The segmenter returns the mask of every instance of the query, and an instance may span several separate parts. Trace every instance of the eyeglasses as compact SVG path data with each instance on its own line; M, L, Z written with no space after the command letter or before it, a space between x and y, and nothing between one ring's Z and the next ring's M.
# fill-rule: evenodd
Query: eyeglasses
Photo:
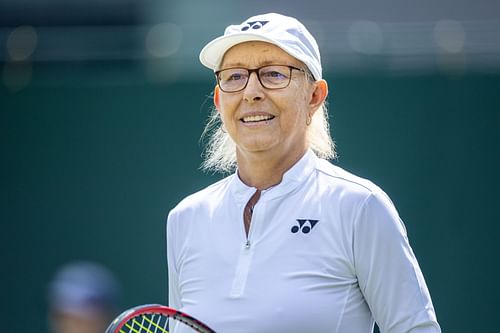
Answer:
M268 65L254 69L240 68L230 68L217 71L215 73L218 85L221 90L228 93L237 92L245 89L248 83L251 73L255 72L260 83L265 89L282 89L287 87L290 83L292 75L292 70L297 70L302 72L306 72L302 69L286 65Z

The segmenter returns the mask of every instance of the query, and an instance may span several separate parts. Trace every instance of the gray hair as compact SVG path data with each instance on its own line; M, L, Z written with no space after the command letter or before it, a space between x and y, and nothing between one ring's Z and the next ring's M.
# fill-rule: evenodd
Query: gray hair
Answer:
M234 171L237 165L236 156L236 144L224 129L218 112L215 107L212 107L211 114L202 135L203 140L207 136L208 141L204 148L203 161L201 166L202 170L211 172L230 173ZM332 159L336 157L335 148L334 143L330 135L328 116L328 112L325 101L313 116L308 129L308 138L310 148L315 152L318 157L326 159Z

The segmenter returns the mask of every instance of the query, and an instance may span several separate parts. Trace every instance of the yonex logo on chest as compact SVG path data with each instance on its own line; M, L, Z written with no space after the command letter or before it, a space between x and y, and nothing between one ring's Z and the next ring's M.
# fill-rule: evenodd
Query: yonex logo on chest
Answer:
M241 28L241 31L245 31L250 29L259 29L263 27L263 26L269 22L270 21L255 21L251 22L246 22L246 25Z
M291 232L293 233L297 233L300 231L305 234L308 234L314 227L319 221L320 220L302 219L297 219L297 224L293 226L292 225Z

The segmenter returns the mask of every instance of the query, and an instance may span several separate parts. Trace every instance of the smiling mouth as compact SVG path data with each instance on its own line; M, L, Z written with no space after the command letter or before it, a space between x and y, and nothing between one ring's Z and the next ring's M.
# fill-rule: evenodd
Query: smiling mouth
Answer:
M240 120L244 123L255 123L265 121L267 121L275 118L274 116L270 115L253 115L255 116L250 116L244 117Z

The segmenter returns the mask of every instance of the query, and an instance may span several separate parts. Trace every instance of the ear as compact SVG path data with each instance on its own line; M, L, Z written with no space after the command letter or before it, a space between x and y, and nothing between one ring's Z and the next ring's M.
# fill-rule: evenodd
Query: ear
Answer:
M324 80L319 80L314 83L314 90L312 91L311 98L309 104L309 106L311 110L311 115L315 113L318 108L323 104L326 99L328 95L328 85L326 81Z
M217 84L214 89L214 93L213 98L214 104L217 110L219 111L220 101L220 90Z

